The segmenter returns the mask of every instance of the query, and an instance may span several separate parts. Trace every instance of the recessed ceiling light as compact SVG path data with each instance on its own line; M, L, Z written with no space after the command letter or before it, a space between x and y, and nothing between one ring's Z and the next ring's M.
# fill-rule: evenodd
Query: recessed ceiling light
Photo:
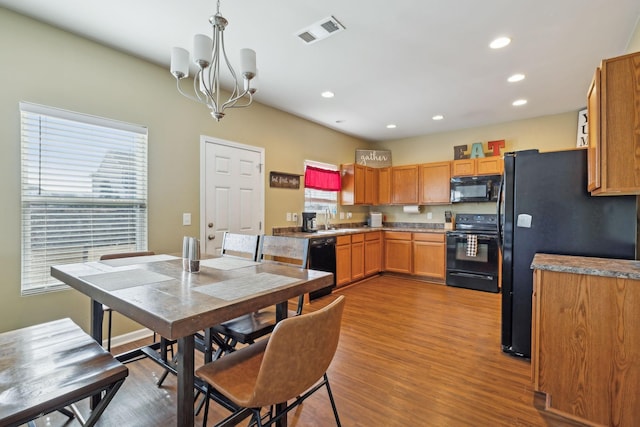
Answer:
M498 49L503 48L508 45L510 44L511 40L509 37L500 37L495 39L489 44L490 48L494 49Z
M436 115L435 114L432 118L432 120L439 121L439 120L443 120L444 118L444 116L440 114Z
M389 124L385 127L387 128L390 129L394 129L398 126L395 124Z
M333 92L329 91L325 91L321 93L321 96L325 98L332 98L336 95Z
M521 106L527 104L528 101L525 99L518 99L511 104L514 106Z
M517 73L515 74L514 74L508 78L508 82L516 82L521 81L525 79L525 75L523 74Z

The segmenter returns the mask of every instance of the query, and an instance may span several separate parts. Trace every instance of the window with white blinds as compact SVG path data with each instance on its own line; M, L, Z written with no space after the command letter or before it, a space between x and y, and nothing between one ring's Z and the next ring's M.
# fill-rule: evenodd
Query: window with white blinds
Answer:
M51 265L92 261L107 253L147 250L147 131L145 127L23 102L20 105L21 117L21 198L22 220L22 271L21 290L23 295L59 289L66 286L49 275Z

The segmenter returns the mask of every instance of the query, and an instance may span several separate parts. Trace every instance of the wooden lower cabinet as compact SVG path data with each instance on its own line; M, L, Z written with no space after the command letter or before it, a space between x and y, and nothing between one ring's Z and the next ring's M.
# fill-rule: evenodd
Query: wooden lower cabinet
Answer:
M413 274L420 276L443 280L445 279L446 257L445 233L413 233Z
M382 257L382 243L381 232L377 231L364 234L365 241L364 242L364 273L365 277L377 274L381 271Z
M351 236L338 236L336 244L336 286L343 286L351 282L351 268L352 264L351 259Z
M384 231L384 270L386 271L410 274L412 273L411 259L412 257L412 233L406 232Z
M351 237L351 282L356 281L361 279L365 277L364 268L364 262L365 258L364 251L364 234L352 234Z

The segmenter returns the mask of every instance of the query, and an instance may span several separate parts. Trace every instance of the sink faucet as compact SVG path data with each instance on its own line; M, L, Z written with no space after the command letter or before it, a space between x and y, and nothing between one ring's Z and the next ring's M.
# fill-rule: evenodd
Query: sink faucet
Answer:
M325 230L329 230L330 226L330 212L329 208L325 208Z

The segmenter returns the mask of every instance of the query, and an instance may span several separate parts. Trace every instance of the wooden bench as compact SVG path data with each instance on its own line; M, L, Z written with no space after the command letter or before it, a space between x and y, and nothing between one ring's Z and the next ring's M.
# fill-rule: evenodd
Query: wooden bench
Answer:
M128 369L103 348L71 320L67 318L0 334L0 426L16 426L26 423L33 425L32 420L53 411L60 411L71 418L76 417L80 423L86 426L93 426L105 409L128 375ZM82 399L106 392L85 422L73 404ZM71 411L64 408L71 406Z

